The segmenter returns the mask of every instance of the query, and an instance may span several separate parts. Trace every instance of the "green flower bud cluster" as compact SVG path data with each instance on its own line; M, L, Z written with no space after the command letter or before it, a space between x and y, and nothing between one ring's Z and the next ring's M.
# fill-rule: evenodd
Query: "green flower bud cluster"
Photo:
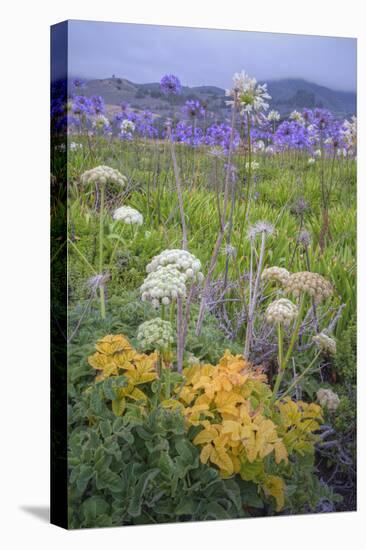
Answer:
M186 275L171 265L159 266L156 270L149 273L140 288L141 296L142 301L151 301L152 305L157 308L160 304L167 305L175 301L179 296L184 298L186 295Z
M171 323L160 318L155 318L141 324L138 328L137 335L137 339L140 343L142 350L161 349L167 348L169 344L173 343L174 340L173 335L173 329Z

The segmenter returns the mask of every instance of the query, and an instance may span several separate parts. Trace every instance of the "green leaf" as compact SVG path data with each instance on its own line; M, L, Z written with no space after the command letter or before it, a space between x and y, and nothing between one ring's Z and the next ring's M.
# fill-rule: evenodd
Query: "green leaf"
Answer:
M108 489L112 492L121 492L124 488L124 484L122 478L117 474L109 469L105 469L107 470L98 471L96 475L96 483L97 489L101 490L104 489Z
M92 496L84 501L81 506L81 513L85 520L89 525L99 525L96 520L101 516L109 513L110 507L108 503L102 498L98 496Z
M99 425L102 436L106 439L112 435L112 429L111 422L108 420L104 420Z
M150 482L159 474L160 470L155 468L148 471L142 474L135 488L134 487L133 495L128 507L128 513L133 517L138 517L141 513L141 509L143 496Z
M120 399L113 399L112 404L112 409L115 415L117 416L121 416L123 413L126 407L126 401L124 397Z
M158 461L158 466L163 474L165 476L169 478L174 475L174 464L171 458L167 452L162 452Z

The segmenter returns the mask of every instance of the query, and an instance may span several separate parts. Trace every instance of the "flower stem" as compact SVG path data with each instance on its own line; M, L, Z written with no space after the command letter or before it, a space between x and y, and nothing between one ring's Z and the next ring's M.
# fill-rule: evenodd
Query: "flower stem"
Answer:
M294 329L290 342L290 344L283 362L283 369L285 369L288 362L292 354L294 346L298 337L299 332L301 324L304 307L305 301L305 294L302 294L300 301L299 310Z
M283 332L281 323L277 323L278 343L278 372L275 383L270 403L271 405L274 402L277 394L284 374L283 351Z
M105 184L102 182L100 192L100 209L99 232L99 274L102 274L103 268L103 251L104 229L104 213L105 191ZM106 316L105 305L105 297L104 286L100 286L99 293L100 291L100 302L101 316L104 320Z
M283 398L289 394L297 385L302 378L308 373L313 366L315 362L319 357L321 353L320 349L310 363L304 370L293 382L286 391L282 394L281 398Z

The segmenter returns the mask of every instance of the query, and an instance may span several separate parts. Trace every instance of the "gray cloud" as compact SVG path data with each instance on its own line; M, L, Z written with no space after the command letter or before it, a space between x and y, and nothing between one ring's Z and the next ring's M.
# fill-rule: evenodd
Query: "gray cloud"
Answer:
M175 73L185 85L211 84L225 88L230 86L233 73L243 69L260 80L294 77L302 78L340 90L356 90L356 39L237 31L199 29L81 21L69 21L69 74L86 78L105 78L114 74L138 83L158 81L164 73Z

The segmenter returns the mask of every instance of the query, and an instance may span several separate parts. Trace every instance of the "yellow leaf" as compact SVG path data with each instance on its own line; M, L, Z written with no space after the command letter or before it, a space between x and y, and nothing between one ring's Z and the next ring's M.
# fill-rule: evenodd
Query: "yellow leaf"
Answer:
M147 401L148 398L147 398L146 394L139 389L135 387L131 393L129 395L131 398L138 401L139 400Z
M276 463L278 464L283 460L287 465L288 461L288 454L285 446L282 441L279 440L274 444L275 458Z
M126 338L122 335L108 335L97 341L96 346L96 350L101 353L108 355L112 355L118 352L132 350L132 347Z
M212 444L208 443L202 449L200 455L200 459L203 464L206 464L209 458L211 453L214 448L213 448Z
M264 484L264 489L266 494L274 497L276 501L276 511L280 511L284 506L284 483L283 479L277 476L270 475L265 479Z
M219 435L218 429L217 431L213 426L209 426L203 430L194 438L193 443L196 445L202 444L209 443Z
M221 414L226 413L235 416L239 414L239 410L237 405L244 402L244 398L240 395L232 392L226 392L222 391L216 394L215 401L218 410Z

